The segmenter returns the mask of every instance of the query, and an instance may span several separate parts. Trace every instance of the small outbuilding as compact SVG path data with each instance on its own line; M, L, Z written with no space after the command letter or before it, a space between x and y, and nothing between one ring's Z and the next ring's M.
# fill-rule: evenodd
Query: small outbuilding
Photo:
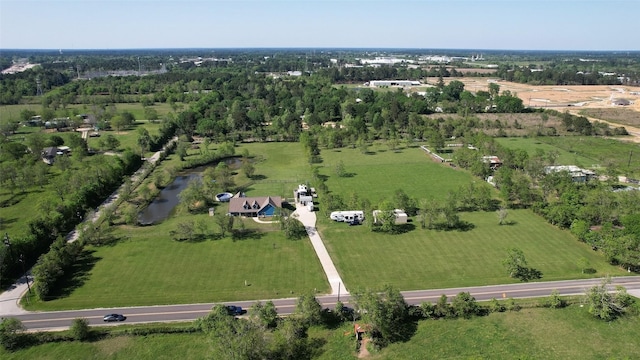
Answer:
M394 222L396 225L405 224L408 222L408 216L404 210L400 209L395 209L394 208L393 213L395 219ZM380 210L375 210L373 211L374 223L378 223L381 219L379 219L380 215L383 212Z
M613 100L612 101L612 105L617 106L629 106L631 103L632 102L626 99L615 99Z

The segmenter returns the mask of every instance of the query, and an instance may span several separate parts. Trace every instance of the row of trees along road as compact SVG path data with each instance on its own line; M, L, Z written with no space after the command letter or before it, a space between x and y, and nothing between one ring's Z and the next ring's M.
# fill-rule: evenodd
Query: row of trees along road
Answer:
M202 332L210 337L213 353L225 359L312 359L324 344L309 337L309 329L314 326L329 329L340 328L341 323L358 323L353 328L364 332L354 336L354 350L359 350L361 337L371 339L373 346L378 350L391 344L410 340L417 330L419 321L442 319L469 318L476 316L489 316L493 312L519 311L522 306L512 298L501 301L495 299L481 304L468 292L461 292L449 299L444 293L435 303L425 301L418 306L408 305L401 293L392 287L386 286L379 291L367 290L356 292L353 297L354 308L348 308L338 301L334 309L324 309L312 293L303 294L297 300L294 313L285 317L279 316L273 302L256 302L249 310L247 316L235 317L225 305L215 305L209 314L196 320L192 327L138 328L134 334ZM6 318L0 324L0 344L7 350L12 351L42 343L54 341L90 341L94 339L94 331L87 324L86 319L74 319L70 334L43 336L25 332L22 323L14 318ZM612 321L627 314L637 315L638 310L635 300L622 287L610 292L610 279L605 279L602 283L591 287L579 302L586 306L586 310L597 319ZM566 307L570 303L554 289L548 297L527 305L555 309Z

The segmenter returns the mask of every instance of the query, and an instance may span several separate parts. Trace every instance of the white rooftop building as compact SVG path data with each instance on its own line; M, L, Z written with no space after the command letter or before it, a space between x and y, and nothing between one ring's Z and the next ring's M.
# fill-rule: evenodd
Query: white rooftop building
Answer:
M381 86L390 87L403 87L420 86L423 84L419 81L407 80L372 80L365 84L366 86L373 87L383 87Z
M596 173L594 171L580 168L574 165L561 165L557 166L545 166L544 170L546 174L561 172L567 172L572 178L573 182L586 182L596 177Z

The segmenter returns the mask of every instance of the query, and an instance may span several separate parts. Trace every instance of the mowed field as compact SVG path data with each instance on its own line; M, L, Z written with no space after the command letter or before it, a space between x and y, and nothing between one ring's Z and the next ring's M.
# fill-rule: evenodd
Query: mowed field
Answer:
M584 359L636 359L638 354L637 339L640 334L640 318L636 316L625 317L612 322L606 322L595 319L587 312L587 308L579 305L573 305L562 309L524 309L518 312L493 313L487 316L468 319L421 321L414 336L407 342L393 344L383 350L376 359L398 360L403 359Z
M541 271L545 280L571 279L608 275L625 275L624 271L608 264L601 255L578 241L568 232L557 229L529 210L510 210L507 219L512 225L498 225L497 213L489 212L462 213L460 218L473 226L469 231L451 231L423 230L416 222L414 230L398 235L389 235L370 231L369 226L349 226L343 223L323 223L320 228L321 235L349 291L366 288L379 288L388 283L402 290L429 289L519 282L508 277L502 262L507 256L507 249L515 247L523 251L530 266ZM587 258L595 273L583 275L577 263L581 257Z
M38 104L18 104L14 105L4 105L0 106L0 120L11 119L15 121L20 121L20 112L25 109L35 111L38 115L42 109L42 105ZM128 111L132 113L137 120L146 120L144 114L144 107L139 103L119 103L114 105L117 111ZM167 103L156 103L150 107L156 110L160 118L172 111L171 106ZM80 113L93 113L92 105L80 104L67 105L67 109L74 110Z
M89 248L87 256L78 263L74 279L59 289L60 298L50 301L32 303L28 308L34 310L53 310L125 306L209 302L294 297L315 289L322 294L329 290L328 283L310 242L305 239L296 241L286 240L276 225L256 224L251 220L245 220L247 228L260 228L265 231L235 241L229 236L222 239L211 237L193 242L179 242L172 240L170 233L178 222L199 219L209 222L209 230L218 231L208 215L185 215L172 218L158 225L142 227L120 227L113 234L121 240L115 245Z
M362 154L359 149L346 148L334 150L323 150L321 155L324 161L320 165L320 173L328 177L327 182L330 191L348 200L352 193L356 193L360 199L369 199L372 204L377 204L383 200L391 200L396 190L402 190L410 196L418 199L427 198L444 199L450 191L457 191L461 186L473 181L481 181L464 172L454 169L435 161L416 145L415 147L405 147L401 146L395 151L389 150L385 144L377 144L369 147L367 154ZM341 161L348 176L344 177L338 177L335 171L336 167ZM322 199L319 199L321 207Z
M236 148L236 154L240 154L245 150L249 152L249 156L255 167L255 173L254 180L247 179L240 170L235 183L242 186L247 196L279 196L293 198L293 190L297 189L298 184L305 183L310 180L310 169L303 151L302 145L298 143L278 143L250 143L242 144Z
M501 262L506 256L508 248L516 247L523 250L531 266L543 272L543 280L554 280L620 274L624 272L606 263L602 256L579 242L568 232L556 228L529 210L510 210L507 218L513 224L500 226L495 212L461 213L462 220L472 225L469 231L451 231L423 230L416 221L409 225L413 230L395 236L373 232L366 226L349 226L329 221L323 210L321 197L319 203L319 228L326 245L348 289L375 288L389 283L403 290L494 284L513 282L507 275ZM338 151L322 151L325 166L320 172L329 176L327 183L331 192L340 195L347 201L353 192L360 198L368 198L374 206L384 199L392 200L395 191L402 188L411 198L444 200L449 192L456 192L460 187L474 181L483 183L467 173L433 161L419 148L403 148L396 152L387 150L380 146L370 148L371 155L361 155L357 149L342 149ZM596 274L583 275L576 262L582 257L588 258ZM338 177L333 173L334 163L343 162L350 177ZM365 214L367 221L371 221L371 214Z
M603 173L609 163L628 176L640 176L640 157L636 156L638 145L606 138L574 136L572 137L548 137L526 138L496 138L496 141L502 145L511 149L524 149L531 155L535 154L536 149L547 151L558 151L559 156L555 163L562 165L572 165L583 166L587 168L600 169Z
M513 150L519 149L524 150L531 156L535 155L537 150L541 150L548 154L549 152L556 151L558 152L558 158L556 159L556 163L562 165L571 165L584 166L590 168L601 163L601 159L590 157L582 155L582 152L568 151L545 142L549 138L535 138L511 137L509 138L494 138L501 145ZM563 141L567 140L565 137Z

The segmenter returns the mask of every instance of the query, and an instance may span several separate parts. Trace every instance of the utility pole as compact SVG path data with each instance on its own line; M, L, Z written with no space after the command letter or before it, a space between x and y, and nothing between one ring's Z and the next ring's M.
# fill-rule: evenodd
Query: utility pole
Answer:
M31 295L31 291L29 282L29 278L27 273L26 271L24 258L23 254L21 254L19 260L22 266L23 272L28 289L27 302L28 304L29 302L29 296Z

